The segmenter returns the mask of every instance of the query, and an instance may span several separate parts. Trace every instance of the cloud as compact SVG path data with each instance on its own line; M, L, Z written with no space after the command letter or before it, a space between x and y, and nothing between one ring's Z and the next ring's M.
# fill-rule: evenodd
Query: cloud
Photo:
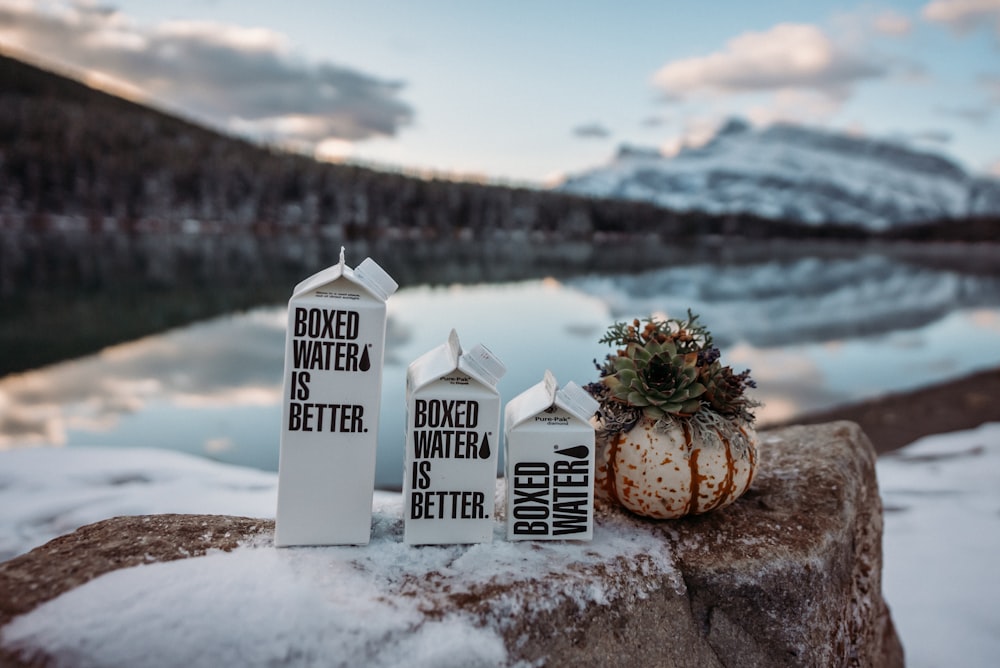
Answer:
M978 80L980 85L988 94L993 102L1000 103L1000 74L982 74Z
M1000 0L935 0L925 5L921 13L923 18L928 21L944 24L959 34L964 34L982 25L991 26L1000 36Z
M932 129L910 133L904 137L914 141L942 145L950 143L953 139L953 134L947 130Z
M700 116L685 117L679 133L663 142L659 147L661 153L666 156L673 156L679 153L682 149L702 146L712 139L727 120L726 118L714 115Z
M977 125L983 125L992 118L995 112L992 106L985 105L973 106L943 106L938 106L934 109L938 114L955 118Z
M578 126L573 129L573 135L577 137L586 138L606 138L611 136L611 132L606 127L599 123L590 123Z
M815 124L831 119L839 110L841 105L840 100L831 97L823 92L811 90L785 89L774 93L766 104L750 107L745 113L753 123L759 126L769 125L778 122L811 123Z
M886 10L874 17L873 22L873 26L877 32L887 35L896 36L908 35L912 29L912 22L908 17L891 10Z
M641 127L646 128L660 128L670 123L670 119L668 117L661 115L651 115L642 119L640 122Z
M62 4L50 10L51 3L24 2L0 6L0 41L25 51L81 69L88 81L117 80L163 105L219 127L272 140L288 140L313 144L330 137L354 141L380 136L393 136L413 119L413 109L399 98L404 83L380 79L355 69L329 63L310 63L292 53L283 35L264 28L250 28L207 22L178 21L149 26L137 25L115 9L80 3Z
M244 406L275 406L280 404L286 312L280 308L255 310L238 318L221 318L199 323L163 334L107 348L99 354L0 379L0 450L23 443L66 443L69 430L100 431L111 429L124 417L152 404L209 407Z
M884 66L849 49L840 47L816 26L803 24L780 24L764 32L746 32L730 40L723 50L704 56L673 61L665 65L654 76L654 84L669 95L688 95L701 92L739 93L796 89L816 90L836 98L845 98L851 85L861 80L884 76L886 71Z

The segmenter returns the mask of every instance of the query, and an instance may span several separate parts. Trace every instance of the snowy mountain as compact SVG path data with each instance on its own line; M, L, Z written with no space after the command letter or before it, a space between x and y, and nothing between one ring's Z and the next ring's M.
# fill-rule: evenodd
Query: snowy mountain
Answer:
M757 130L742 120L730 120L705 146L684 149L672 158L651 149L624 147L610 164L568 177L558 188L565 192L599 197L649 201L668 208L716 213L747 212L766 217L799 221L812 224L831 222L860 224L875 229L928 220L1000 213L1000 181L975 177L947 158L886 141L851 136L786 124L777 124Z

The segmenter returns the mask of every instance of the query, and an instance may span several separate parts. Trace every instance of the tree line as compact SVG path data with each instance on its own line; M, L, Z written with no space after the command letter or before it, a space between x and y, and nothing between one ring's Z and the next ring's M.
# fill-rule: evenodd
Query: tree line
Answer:
M712 215L696 212L674 212L647 203L589 198L537 189L427 178L345 164L332 164L218 133L166 113L97 91L73 80L0 54L0 219L8 226L43 228L69 219L97 229L110 223L119 230L173 228L193 223L269 233L320 229L345 239L494 239L526 234L571 239L655 234L663 240L717 234L756 237L817 237L859 238L865 232L852 226L813 227L745 215Z

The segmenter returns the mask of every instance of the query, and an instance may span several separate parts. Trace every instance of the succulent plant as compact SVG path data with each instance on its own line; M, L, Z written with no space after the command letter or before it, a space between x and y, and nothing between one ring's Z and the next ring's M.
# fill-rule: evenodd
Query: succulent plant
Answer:
M600 404L595 419L595 497L619 503L633 513L655 519L669 519L706 512L734 503L752 485L758 459L752 409L758 405L745 391L755 386L747 371L738 374L720 362L720 353L708 331L689 310L687 319L660 319L615 323L600 341L616 348L601 365L594 361L602 377L585 387Z
M644 414L653 419L659 419L668 414L682 415L693 414L702 406L699 398L707 389L698 381L697 352L681 353L670 339L662 343L651 340L642 345L634 342L628 344L623 354L614 357L611 361L614 372L604 377L603 382L610 390L613 397L634 407L641 408Z
M754 418L751 410L756 404L745 393L746 388L755 388L756 384L749 376L749 370L736 375L730 366L722 366L719 361L715 361L699 369L699 379L705 387L704 398L710 408L722 416L739 418L748 422L752 422Z
M746 395L746 389L756 387L747 371L737 374L719 362L720 353L706 327L697 322L698 316L689 312L686 320L650 318L641 323L637 318L630 323L614 323L600 341L617 347L616 353L608 355L604 365L597 365L601 373L601 392L593 385L588 388L601 403L604 415L621 415L630 410L637 410L654 421L671 417L686 418L706 409L726 418L733 418L749 423L753 421L752 409L759 404Z

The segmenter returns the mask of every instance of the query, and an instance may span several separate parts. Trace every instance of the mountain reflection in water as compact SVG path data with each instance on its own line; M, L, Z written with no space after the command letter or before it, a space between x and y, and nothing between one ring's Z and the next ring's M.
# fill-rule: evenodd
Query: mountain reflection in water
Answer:
M723 349L723 360L738 371L749 367L758 383L757 397L766 404L758 413L763 424L805 412L926 384L1000 364L1000 280L996 277L923 267L866 254L855 257L793 259L726 266L704 263L656 270L637 275L598 275L492 284L404 287L390 299L377 470L377 486L397 489L402 478L405 370L410 361L444 341L453 326L467 347L481 341L509 367L498 388L505 401L539 381L547 368L563 383L572 380L582 385L596 378L594 363L610 351L596 342L611 322L655 313L682 317L688 308L699 314ZM105 349L101 353L0 379L0 448L43 444L170 448L269 470L277 469L285 318L285 307L269 307L206 321Z

